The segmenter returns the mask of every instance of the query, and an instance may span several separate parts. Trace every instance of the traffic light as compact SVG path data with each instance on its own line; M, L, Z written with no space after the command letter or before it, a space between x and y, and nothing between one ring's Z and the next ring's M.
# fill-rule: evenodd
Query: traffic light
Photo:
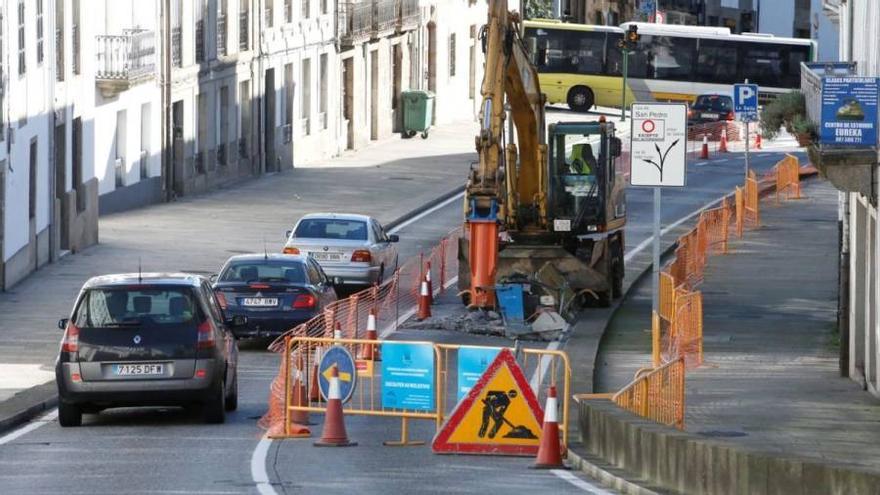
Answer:
M622 50L632 51L636 49L640 38L637 25L634 24L629 26L628 30L625 34L623 38L618 42L618 47Z

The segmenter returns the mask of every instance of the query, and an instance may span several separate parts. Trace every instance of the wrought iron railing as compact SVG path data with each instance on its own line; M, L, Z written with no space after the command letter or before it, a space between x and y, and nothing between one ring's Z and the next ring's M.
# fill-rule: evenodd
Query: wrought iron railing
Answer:
M203 62L205 59L205 41L204 24L204 20L201 19L196 21L195 26L195 56L196 62Z
M133 80L153 75L155 71L155 32L150 30L135 29L131 30L124 30L122 35L96 35L96 54L97 58L96 79L101 80Z
M372 38L378 38L394 30L398 22L398 12L396 0L373 0L372 25Z
M180 26L172 27L171 40L171 51L172 65L176 67L182 67L182 30Z
M367 1L358 3L352 2L342 2L338 4L339 41L342 46L350 46L370 38L372 27L372 22L373 6L371 2Z
M56 28L55 33L55 51L56 55L55 59L56 81L63 81L65 75L64 52L64 31L60 28Z
M406 31L414 29L418 27L420 13L418 0L397 0L397 11L398 15L397 26L398 31Z
M81 31L78 24L73 24L71 29L72 41L72 49L73 53L72 60L72 70L74 74L79 74L81 70Z
M227 16L224 14L219 14L217 21L217 54L223 56L227 55Z
M239 49L242 51L247 51L249 48L249 18L248 11L242 11L239 15Z

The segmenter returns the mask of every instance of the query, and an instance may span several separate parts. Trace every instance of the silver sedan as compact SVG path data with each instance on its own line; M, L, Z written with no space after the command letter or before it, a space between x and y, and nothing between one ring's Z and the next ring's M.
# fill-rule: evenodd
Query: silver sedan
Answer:
M397 269L398 250L394 244L399 240L397 235L388 235L376 219L365 215L324 213L307 214L299 220L292 231L287 232L284 253L309 255L317 261L330 278L340 277L345 285L365 285L380 284Z

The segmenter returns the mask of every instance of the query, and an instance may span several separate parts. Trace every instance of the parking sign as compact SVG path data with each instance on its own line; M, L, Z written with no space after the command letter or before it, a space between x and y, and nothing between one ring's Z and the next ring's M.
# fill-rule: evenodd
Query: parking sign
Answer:
M739 121L749 122L757 120L758 102L758 85L752 84L735 84L733 97L734 105L734 110Z

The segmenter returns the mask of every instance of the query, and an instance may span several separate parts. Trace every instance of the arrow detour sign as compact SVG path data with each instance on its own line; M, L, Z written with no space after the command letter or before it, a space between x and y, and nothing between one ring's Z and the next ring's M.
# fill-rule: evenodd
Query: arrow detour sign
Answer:
M540 442L543 413L533 392L510 350L502 349L464 399L460 401L433 440L432 449L435 453L479 454L496 455L536 455Z

